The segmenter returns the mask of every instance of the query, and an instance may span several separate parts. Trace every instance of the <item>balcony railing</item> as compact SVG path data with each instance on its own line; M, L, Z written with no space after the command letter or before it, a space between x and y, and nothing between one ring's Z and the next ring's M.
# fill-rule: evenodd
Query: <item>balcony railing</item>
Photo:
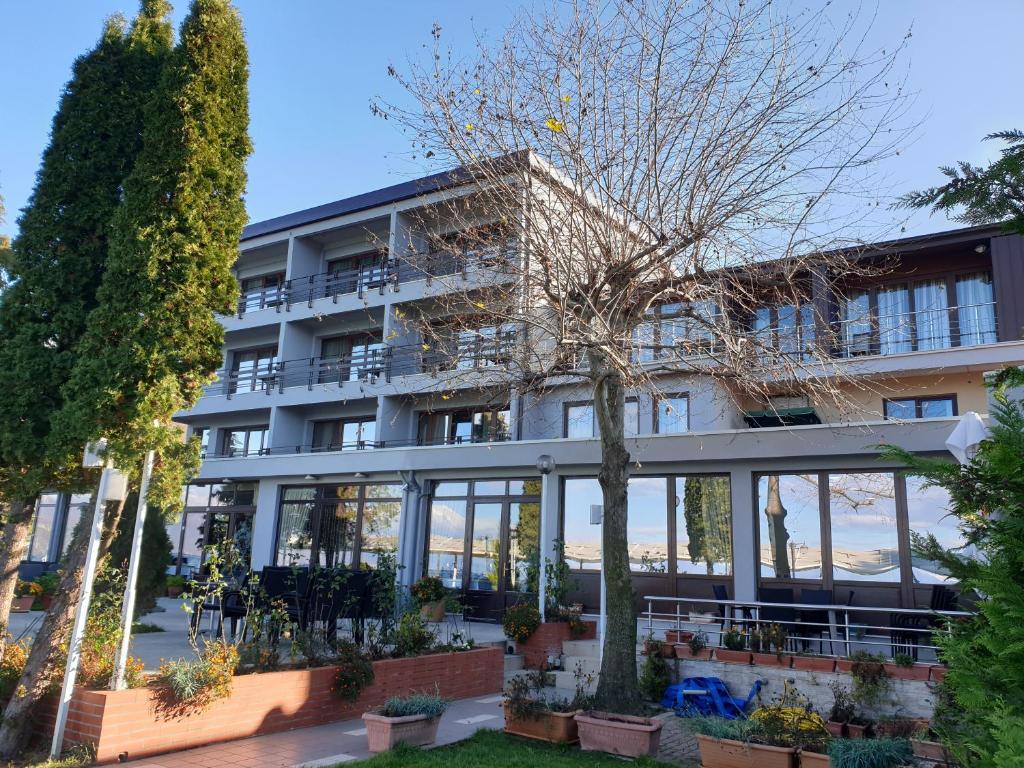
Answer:
M313 445L307 444L284 445L264 448L257 451L244 452L227 449L214 452L206 451L201 458L242 458L256 456L281 456L311 454L344 451L368 451L395 448L404 448L416 446L439 446L460 445L507 442L513 439L509 431L491 431L467 435L453 435L435 439L399 440L363 440Z
M863 318L839 320L837 357L852 357L899 354L909 352L973 346L998 342L998 333L994 302L972 304Z

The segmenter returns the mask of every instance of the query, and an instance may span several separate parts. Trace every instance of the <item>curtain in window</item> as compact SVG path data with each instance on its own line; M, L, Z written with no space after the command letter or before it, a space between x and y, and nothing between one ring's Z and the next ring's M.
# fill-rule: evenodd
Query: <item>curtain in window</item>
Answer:
M882 354L893 354L912 351L909 294L906 286L894 286L878 290L878 315L880 350Z
M993 343L997 342L994 308L992 280L988 273L976 273L959 277L956 282L957 312L961 346Z
M847 297L843 306L843 346L847 356L869 354L871 350L871 335L870 300L867 292L856 292Z
M914 287L914 299L916 308L915 319L915 326L917 337L917 349L924 350L947 348L951 345L947 294L945 281L934 280L918 283Z

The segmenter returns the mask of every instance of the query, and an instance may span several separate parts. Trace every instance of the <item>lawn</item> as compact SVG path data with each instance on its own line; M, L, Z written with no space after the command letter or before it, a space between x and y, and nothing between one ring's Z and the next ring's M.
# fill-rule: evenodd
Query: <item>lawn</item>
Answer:
M540 765L546 768L623 768L623 759L598 753L581 752L578 748L550 744L508 736L499 731L481 730L470 739L455 745L426 750L401 746L393 751L381 754L365 761L342 764L347 768L358 765L362 768L535 768ZM669 764L644 758L631 764L648 768L670 768Z

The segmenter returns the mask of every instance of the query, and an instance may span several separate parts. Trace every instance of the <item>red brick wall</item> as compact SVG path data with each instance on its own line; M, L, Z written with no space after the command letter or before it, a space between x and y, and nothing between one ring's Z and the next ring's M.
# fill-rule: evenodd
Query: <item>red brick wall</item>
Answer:
M517 651L523 655L525 668L537 669L546 663L549 656L558 656L562 654L562 645L563 641L574 639L585 640L593 640L596 636L596 622L584 622L585 628L583 633L576 637L572 637L567 622L546 622L540 624L538 628L528 640L517 644Z
M388 697L422 691L433 692L436 684L443 696L456 699L501 692L503 682L503 651L498 647L462 652L374 662L375 679L354 704L340 699L333 693L334 667L243 675L234 678L230 697L214 702L202 711L162 708L157 691L150 687L114 692L77 689L72 701L65 736L66 742L93 743L98 763L114 762L122 752L131 759L256 735L290 730L357 718L369 708L382 704ZM53 712L43 719L43 728L52 734Z

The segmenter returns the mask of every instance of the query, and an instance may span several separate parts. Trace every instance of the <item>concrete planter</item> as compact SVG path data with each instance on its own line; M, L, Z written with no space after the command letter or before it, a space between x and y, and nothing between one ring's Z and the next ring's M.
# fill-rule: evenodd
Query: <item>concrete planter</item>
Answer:
M725 739L717 739L699 734L697 738L700 754L702 768L794 768L796 749L753 744Z
M752 655L750 651L733 650L722 648L718 648L714 650L715 659L727 663L748 665L751 663Z
M601 712L591 711L575 715L578 728L581 748L586 751L597 751L629 757L653 756L657 754L663 725L662 721L639 717Z
M388 751L400 743L412 746L425 746L433 743L436 739L440 716L414 715L399 717L388 717L368 711L361 716L366 728L369 752L374 753Z
M514 735L554 743L574 744L579 741L578 725L575 720L575 715L579 712L539 712L536 717L517 718L511 715L507 702L503 704L505 716L504 732Z
M801 751L798 755L798 763L801 768L830 768L831 764L830 758L828 754L808 752Z
M911 739L913 754L917 757L933 761L942 764L947 764L951 759L942 743L915 739Z
M926 665L916 664L909 666L903 666L893 663L887 663L883 664L890 677L894 679L925 681L929 679L930 667Z
M786 668L790 668L793 658L791 655L784 654L780 655L769 653L753 653L753 662L755 665L779 667Z
M683 644L679 644L674 646L676 658L683 659L690 659L711 660L712 649L708 648L704 648L694 653L688 645Z
M426 621L433 622L439 622L445 619L445 600L438 600L422 605L420 609L421 618Z
M830 673L834 671L835 667L835 659L830 657L814 656L801 656L797 655L792 657L792 667L795 669L817 672Z

